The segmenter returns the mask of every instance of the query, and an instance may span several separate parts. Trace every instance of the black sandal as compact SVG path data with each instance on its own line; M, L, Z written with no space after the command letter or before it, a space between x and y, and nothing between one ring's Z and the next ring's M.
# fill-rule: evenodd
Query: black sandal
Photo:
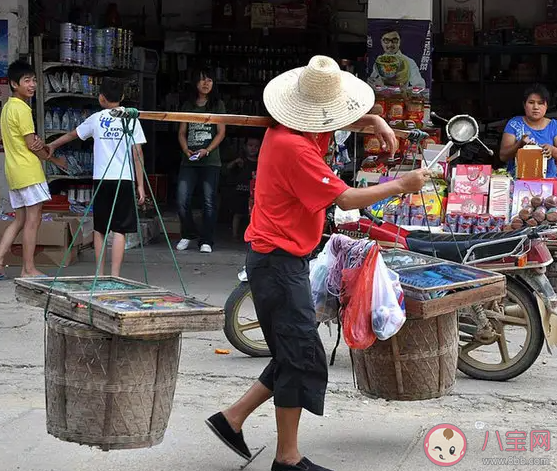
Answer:
M244 440L242 431L238 432L238 433L233 430L223 414L219 412L205 421L208 426L219 439L233 451L243 458L247 460L251 459L252 455Z
M299 463L295 465L291 465L280 463L275 460L272 466L271 471L332 471L332 470L320 466L313 463L308 459L304 457Z

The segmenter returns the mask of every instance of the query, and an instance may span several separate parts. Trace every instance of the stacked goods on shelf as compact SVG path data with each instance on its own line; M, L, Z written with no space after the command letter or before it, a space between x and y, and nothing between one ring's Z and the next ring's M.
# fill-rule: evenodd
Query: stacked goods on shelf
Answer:
M54 73L45 73L44 90L47 99L52 96L51 94L67 93L74 94L78 94L95 98L98 97L103 77L102 76L83 74L77 71L57 71ZM127 80L124 84L124 97L125 101L139 101L139 87L136 80Z
M133 35L131 31L113 27L109 28L95 29L89 26L85 26L68 23L62 23L60 29L60 62L89 67L112 69L114 68L129 69L133 68Z

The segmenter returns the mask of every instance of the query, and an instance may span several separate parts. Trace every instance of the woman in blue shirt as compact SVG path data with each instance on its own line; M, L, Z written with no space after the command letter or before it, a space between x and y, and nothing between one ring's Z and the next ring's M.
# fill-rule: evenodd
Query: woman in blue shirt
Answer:
M500 150L500 158L503 162L507 162L507 169L514 177L515 173L515 160L518 150L528 144L535 144L542 147L545 155L549 157L546 178L553 178L557 176L557 167L555 161L557 157L557 121L545 117L550 99L550 94L545 86L537 84L526 90L524 97L524 105L525 115L511 118L505 127Z

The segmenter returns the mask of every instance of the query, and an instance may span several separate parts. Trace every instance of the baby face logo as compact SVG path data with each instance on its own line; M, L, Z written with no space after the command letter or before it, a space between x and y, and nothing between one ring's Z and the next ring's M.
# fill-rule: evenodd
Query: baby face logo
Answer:
M432 428L425 437L424 442L424 450L426 455L431 462L439 466L451 466L461 461L465 454L467 443L465 435L460 429L453 425L449 424L442 424Z

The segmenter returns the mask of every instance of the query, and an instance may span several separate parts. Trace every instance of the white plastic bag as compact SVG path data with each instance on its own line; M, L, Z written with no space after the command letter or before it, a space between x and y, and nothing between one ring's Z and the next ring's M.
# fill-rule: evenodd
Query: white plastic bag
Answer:
M406 317L403 291L400 283L398 274L387 267L380 253L379 253L376 263L373 281L372 310L372 327L378 339L385 340L397 334L406 321Z
M331 263L331 257L329 249L330 245L329 240L323 249L316 258L310 261L310 278L312 297L316 312L317 321L322 323L330 321L337 318L339 303L336 297L329 292L327 284L327 280Z

